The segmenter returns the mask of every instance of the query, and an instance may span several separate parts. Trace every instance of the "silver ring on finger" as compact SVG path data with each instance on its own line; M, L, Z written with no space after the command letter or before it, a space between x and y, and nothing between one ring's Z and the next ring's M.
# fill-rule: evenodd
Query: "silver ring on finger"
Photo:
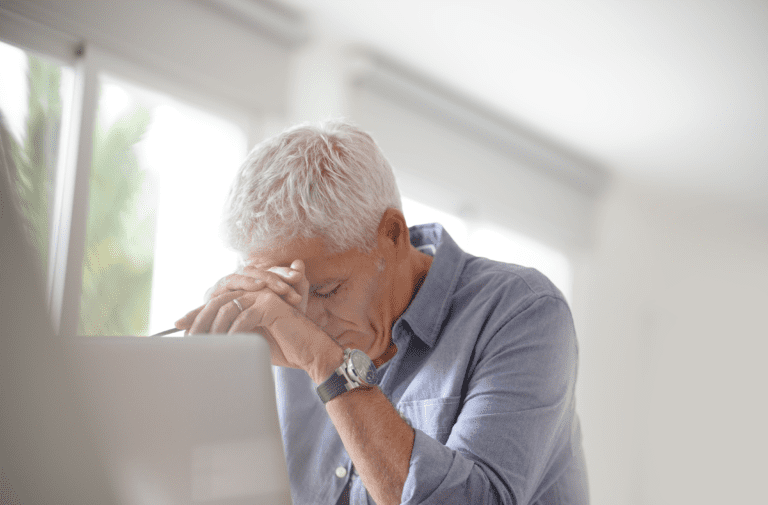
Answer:
M241 303L238 299L232 299L233 303L236 305L240 312L244 312L244 308Z

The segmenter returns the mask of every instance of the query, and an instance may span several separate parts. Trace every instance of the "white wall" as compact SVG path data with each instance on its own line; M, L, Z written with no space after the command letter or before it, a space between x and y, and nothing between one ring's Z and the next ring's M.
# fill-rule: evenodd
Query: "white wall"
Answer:
M377 95L376 89L361 88L340 53L340 43L304 47L295 65L313 61L313 67L294 68L294 95L288 100L293 120L315 120L328 115L349 115L372 133L398 170L399 183L417 187L427 203L454 212L473 205L480 213L562 249L575 261L573 309L582 352L577 401L582 423L593 504L638 505L756 501L759 479L768 469L758 456L768 451L763 426L768 426L764 388L768 375L761 363L768 350L768 326L761 312L768 308L768 223L756 221L727 204L631 183L616 175L605 193L578 190L470 138L463 138L440 121L416 111L407 97L399 104L396 94ZM321 82L326 94L301 92Z
M763 494L760 482L768 470L764 457L768 447L766 402L768 334L765 312L768 307L768 226L729 206L694 197L663 192L617 180L603 202L597 219L594 249L583 257L575 282L574 311L582 349L578 396L594 504L752 503Z
M275 131L287 124L337 117L349 117L373 136L393 166L403 193L444 211L477 221L490 221L528 235L544 243L565 249L580 248L589 242L595 195L600 193L609 176L597 164L574 155L497 116L494 112L468 102L437 83L422 78L369 50L350 46L328 34L320 33L293 53L289 84L288 118L274 125Z
M593 201L589 196L533 168L501 151L467 136L443 123L434 121L408 107L368 92L360 92L352 102L353 118L374 137L396 170L400 186L414 197L417 193L423 202L449 212L476 220L486 220L518 231L550 244L581 246L590 239L589 234Z

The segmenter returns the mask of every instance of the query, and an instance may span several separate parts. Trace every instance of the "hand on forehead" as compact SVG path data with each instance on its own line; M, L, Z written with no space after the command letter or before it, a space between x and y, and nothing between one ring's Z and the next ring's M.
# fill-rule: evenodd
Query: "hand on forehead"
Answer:
M321 260L327 257L332 256L326 247L323 239L316 237L314 238L298 238L274 247L265 248L252 253L243 259L244 266L249 266L257 268L267 269L271 267L290 267L294 264L296 260L302 260L306 263L310 263L314 260Z
M281 276L290 274L294 271L299 270L314 284L321 283L328 279L337 277L342 273L351 269L362 261L369 260L368 255L352 250L340 253L331 252L322 238L316 237L309 239L296 239L281 247L257 252L246 258L241 268L244 272L269 271Z

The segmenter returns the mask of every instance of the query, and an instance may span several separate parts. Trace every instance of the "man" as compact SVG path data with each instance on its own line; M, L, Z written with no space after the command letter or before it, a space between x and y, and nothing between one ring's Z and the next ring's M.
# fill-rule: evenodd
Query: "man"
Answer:
M574 401L577 349L571 315L561 293L537 271L464 254L438 224L407 228L391 167L369 135L344 122L330 122L317 127L299 126L257 145L243 164L230 192L225 219L230 244L243 254L243 268L220 281L208 295L208 302L176 322L190 333L259 331L269 340L275 372L278 404L294 504L370 503L551 504L587 504L586 477Z

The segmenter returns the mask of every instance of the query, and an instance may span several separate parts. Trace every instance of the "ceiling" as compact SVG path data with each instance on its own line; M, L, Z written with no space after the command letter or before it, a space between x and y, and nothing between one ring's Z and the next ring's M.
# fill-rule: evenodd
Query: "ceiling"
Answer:
M768 211L768 3L764 0L645 0L641 1L495 0L282 0L278 2L301 13L314 37L333 37L349 43L367 45L461 94L495 110L507 118L595 160L626 177L662 187L714 196Z

